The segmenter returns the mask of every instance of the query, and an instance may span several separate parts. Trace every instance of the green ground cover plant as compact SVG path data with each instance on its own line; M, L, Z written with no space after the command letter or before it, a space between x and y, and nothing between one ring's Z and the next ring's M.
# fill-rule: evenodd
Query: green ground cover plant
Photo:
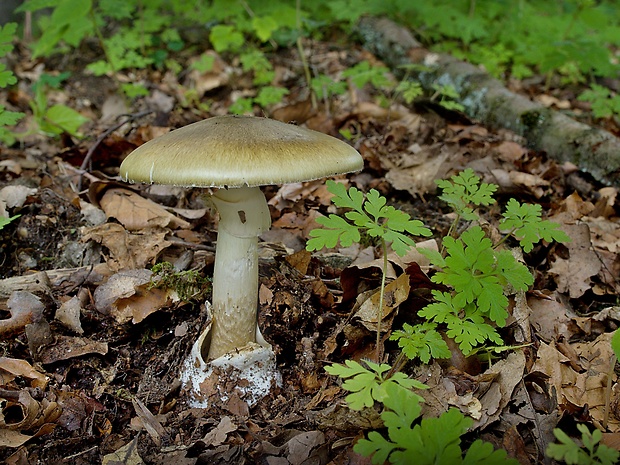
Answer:
M75 110L63 104L59 104L49 105L48 98L48 91L55 89L59 89L63 82L69 77L70 73L66 72L55 76L47 74L42 74L38 81L33 84L32 88L34 93L34 97L30 102L30 106L37 126L37 130L51 137L57 136L65 132L76 137L81 137L79 130L82 125L89 120Z
M14 126L19 120L25 116L24 113L10 111L0 104L0 142L10 145L15 142L15 136L10 127ZM0 60L13 50L13 46L12 42L18 25L12 22L0 27ZM0 89L8 87L17 83L17 79L11 70L8 69L4 63L0 62Z
M424 321L415 325L405 324L402 329L394 329L389 339L396 341L401 351L393 365L381 363L381 321L389 244L398 255L404 255L416 243L407 235L429 236L430 232L421 222L387 204L387 199L373 189L366 196L356 188L332 181L327 182L328 189L334 196L332 200L337 207L347 209L342 216L334 214L316 219L324 227L312 230L306 248L311 251L334 247L339 243L345 247L360 242L363 233L378 241L384 261L377 315L376 362L346 360L344 364L333 364L325 368L328 373L344 379L342 388L350 393L345 399L351 409L360 410L382 403L381 417L387 430L387 438L378 431L372 431L355 445L354 451L371 458L373 465L388 461L399 464L414 463L519 463L506 458L506 451L495 451L491 445L480 441L474 442L464 455L460 445L461 437L472 424L472 420L464 417L458 410L452 409L437 418L420 419L422 398L412 389L426 389L425 385L409 378L400 371L407 359L429 363L432 358L449 358L451 353L441 333L454 340L464 355L468 356L486 346L488 350L498 352L511 349L504 345L498 329L504 327L508 316L508 293L527 290L533 283L531 272L504 245L510 239L515 241L523 251L528 252L541 240L563 242L571 240L556 223L541 219L540 205L522 204L510 198L497 225L506 234L494 245L479 224L478 208L496 203L492 195L498 188L493 184L483 183L470 168L446 180L437 180L442 192L441 197L456 213L454 222L442 243L442 251L419 248L437 270L430 280L448 287L448 291L433 291L434 301L417 313ZM469 223L469 227L457 237L456 232L461 219Z
M578 444L563 431L557 428L552 431L559 442L550 444L546 451L546 455L551 458L565 463L569 465L612 465L617 463L620 458L620 452L605 445L600 443L602 438L602 434L600 430L596 429L591 433L586 425L578 424L577 427L581 435L582 447Z
M116 75L118 71L154 68L182 72L180 56L191 54L206 35L211 46L219 53L238 56L244 72L252 73L257 95L238 98L229 110L236 114L252 112L255 106L267 108L283 99L289 90L272 84L275 74L267 55L279 47L297 47L313 100L328 102L330 97L347 92L346 82L358 87L368 84L382 90L393 90L409 103L423 94L416 82L391 83L383 68L363 61L344 71L341 76L331 77L313 71L307 63L301 39L305 37L320 37L329 28L339 27L348 33L352 24L364 15L388 16L412 28L425 45L435 50L448 52L482 66L499 78L525 78L537 73L546 74L548 85L554 77L559 77L560 85L589 84L591 88L580 95L580 99L591 103L594 118L609 118L619 115L618 95L612 90L598 84L595 79L613 76L618 70L610 45L620 42L620 16L613 1L573 0L535 2L524 1L507 4L500 0L473 2L469 0L442 0L435 2L406 2L399 0L346 0L303 2L246 0L231 2L224 0L196 3L189 0L154 0L145 4L138 0L28 0L17 10L36 12L48 7L52 13L38 15L38 37L32 44L34 58L75 50L86 40L97 40L103 56L88 65L87 69L95 75ZM453 89L437 86L430 99L451 110L462 110ZM145 95L149 90L139 81L118 83L119 88L129 99ZM3 126L9 126L16 116L5 114Z

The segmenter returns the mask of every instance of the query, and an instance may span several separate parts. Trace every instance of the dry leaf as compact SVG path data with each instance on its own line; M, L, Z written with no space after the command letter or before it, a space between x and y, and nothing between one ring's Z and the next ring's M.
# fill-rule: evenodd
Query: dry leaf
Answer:
M144 463L138 452L138 435L133 440L128 443L114 452L104 456L102 460L102 465L143 465Z
M0 320L0 336L7 337L21 331L27 325L40 319L43 313L44 307L39 298L30 292L26 291L13 291L7 302L7 306L11 315L11 318Z
M600 261L596 254L592 249L592 245L590 239L590 231L587 224L580 223L578 224L562 224L560 228L570 236L572 241L564 244L568 249L570 255L568 259L556 257L554 262L549 271L549 273L556 276L555 279L558 285L558 291L562 293L568 293L571 298L578 298L591 288L591 277L596 276L600 271L602 266Z
M229 433L236 431L239 428L234 424L229 416L223 416L220 421L218 425L208 432L203 439L203 441L207 447L213 446L217 446L224 443L227 439Z
M47 364L82 356L88 354L96 353L103 355L107 354L108 350L108 346L107 342L94 341L88 338L57 335L53 344L46 346L44 350L40 351L39 355L39 359L42 363Z
M587 406L593 420L600 429L604 418L605 399L608 375L612 372L610 364L612 357L612 351L610 342L612 333L606 333L599 336L596 340L585 343L571 343L585 371L578 373L572 368L571 360L553 346L541 342L537 354L537 359L531 371L539 371L549 376L549 382L555 389L557 401L561 409L568 409L571 405L580 408ZM616 432L620 431L620 420L611 415L606 431Z
M405 272L395 280L385 286L382 316L382 320L387 319L398 306L408 298L410 289L409 277ZM366 328L370 331L376 331L378 318L377 311L379 307L381 293L378 291L373 293L370 297L362 303L355 315Z
M95 306L99 312L115 319L118 323L122 324L131 320L134 324L143 320L149 315L179 300L174 292L150 287L152 272L143 268L138 270L131 270L121 271L110 277L107 282L99 286L94 293Z
M181 219L170 213L161 206L150 200L142 197L138 194L128 189L116 188L108 188L99 201L101 206L108 218L112 217L117 219L127 230L132 231L140 230L154 227L189 228L190 224L186 221Z
M13 381L17 376L26 379L31 380L29 385L34 388L45 389L48 379L45 375L35 370L28 362L24 360L5 357L0 357L0 386L6 386Z
M92 240L101 244L108 249L110 255L106 260L109 267L115 271L126 269L144 268L148 264L153 262L163 249L167 248L171 243L165 240L168 231L153 228L149 229L139 234L132 234L126 231L120 224L106 223L99 226L88 228L83 232L82 241Z
M574 334L570 329L574 325L571 325L571 318L577 315L555 299L551 298L541 298L531 294L526 301L531 308L530 321L537 335L547 342L558 339L561 337L570 340Z
M77 295L63 302L55 313L55 319L61 322L67 328L78 334L83 334L84 332L82 328L80 319L82 308L82 303Z
M132 404L136 413L141 421L142 425L150 436L157 447L161 447L161 439L166 434L165 430L161 424L152 413L139 398L135 397L132 400Z

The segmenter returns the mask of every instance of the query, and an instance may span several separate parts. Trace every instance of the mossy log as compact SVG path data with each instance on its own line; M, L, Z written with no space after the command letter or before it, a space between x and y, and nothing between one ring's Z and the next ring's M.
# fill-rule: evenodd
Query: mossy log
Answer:
M386 19L364 18L358 23L357 30L365 47L388 65L400 80L407 74L408 78L419 80L424 88L430 90L434 83L453 86L460 95L459 101L465 108L464 113L469 117L492 129L502 128L509 129L525 138L529 148L543 152L560 163L571 162L603 183L620 186L620 139L609 132L577 121L559 112L547 108L509 90L498 80L492 77L481 68L444 54L433 54L433 60L428 59L431 52L421 47L408 30ZM424 71L405 70L403 66L415 63L428 65Z

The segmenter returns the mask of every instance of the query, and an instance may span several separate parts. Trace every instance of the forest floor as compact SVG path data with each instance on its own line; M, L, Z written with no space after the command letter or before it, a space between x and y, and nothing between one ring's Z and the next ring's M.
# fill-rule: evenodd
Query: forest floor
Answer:
M88 49L56 61L31 60L24 47L15 55L16 76L33 81L43 72L72 71L66 87L48 94L49 103L63 102L90 118L80 139L64 136L53 140L38 133L34 119L28 116L17 130L35 130L12 148L0 148L0 201L10 216L21 216L0 231L0 399L0 457L6 464L273 464L367 464L371 461L352 452L354 442L382 424L374 408L358 412L347 409L338 379L325 373L326 363L373 358L375 336L357 314L356 297L379 286L380 252L372 243L310 254L303 248L317 217L332 208L324 180L265 188L273 220L272 229L261 237L259 327L276 353L283 384L251 409L239 395L205 409L192 408L179 381L179 371L206 319L204 296L177 303L148 287L153 264L166 261L206 277L212 276L217 223L203 191L165 186L130 186L120 182L117 169L125 156L146 141L179 127L226 112L233 99L257 92L251 78L234 59L217 56L211 72L164 73L156 71L139 71L151 94L128 104L114 92L115 82L83 73ZM510 198L542 205L543 216L558 222L573 241L562 245L541 243L523 257L536 279L525 300L512 302L513 315L501 332L506 344L523 347L501 353L491 362L465 358L454 349L452 360L405 366L405 371L429 386L423 414L435 417L453 405L476 420L464 443L480 437L504 449L523 464L545 462L544 452L558 426L575 437L577 422L604 430L604 443L620 449L620 394L609 339L620 321L620 236L618 188L602 185L572 165L559 163L527 148L527 141L507 130L492 130L427 100L411 106L375 88L349 86L347 92L312 106L298 53L283 49L271 55L278 85L290 90L279 105L255 114L291 122L341 138L344 132L365 160L365 170L338 179L365 192L374 187L393 204L434 231L433 244L446 234L453 217L438 197L434 181L470 167L486 182L498 183L497 204L481 212L490 229L497 228L499 208ZM305 43L313 71L333 76L363 60L379 62L363 48L336 40ZM543 88L543 79L515 84L515 90L553 107L578 114L582 107L573 94ZM419 291L430 283L424 274L410 277L419 284L383 328L387 331L416 321L416 312L428 299ZM26 88L8 96L13 107L28 111ZM407 261L391 260L394 276L406 271ZM391 363L399 349L388 340L384 348ZM196 88L200 107L185 92ZM420 261L421 270L430 275L434 271ZM606 127L618 134L618 126L608 121Z

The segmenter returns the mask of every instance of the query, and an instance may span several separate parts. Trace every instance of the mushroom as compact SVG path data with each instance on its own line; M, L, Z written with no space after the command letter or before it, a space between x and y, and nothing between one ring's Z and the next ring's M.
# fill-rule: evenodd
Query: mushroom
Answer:
M220 216L213 277L212 308L212 324L200 336L194 347L189 365L202 368L202 364L229 355L229 361L244 348L271 347L262 340L257 326L258 292L258 236L271 227L270 212L263 193L258 186L307 181L363 169L363 159L357 151L346 143L325 134L267 118L247 116L217 116L173 131L146 143L134 150L122 163L120 169L121 178L126 181L176 185L174 186L220 188L210 197ZM248 358L256 365L256 356ZM196 371L186 366L186 371Z

